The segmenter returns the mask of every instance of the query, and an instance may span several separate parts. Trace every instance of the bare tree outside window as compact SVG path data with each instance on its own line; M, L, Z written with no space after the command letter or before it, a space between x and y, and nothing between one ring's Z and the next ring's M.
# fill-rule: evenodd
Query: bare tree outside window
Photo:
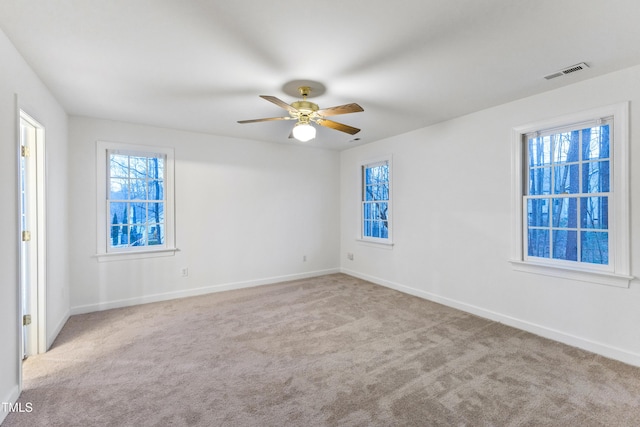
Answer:
M389 164L387 160L383 162L370 165L362 166L362 180L363 184L362 195L362 233L363 237L384 239L389 239L389 217L390 187Z
M608 264L610 176L610 123L543 135L531 135L527 142L528 172L528 189L526 197L527 215L527 256L596 264Z
M108 198L107 202L109 214L111 221L109 225L110 237L109 243L111 248L123 248L135 246L152 246L164 244L165 209L164 180L165 159L164 155L132 153L119 151L108 153Z

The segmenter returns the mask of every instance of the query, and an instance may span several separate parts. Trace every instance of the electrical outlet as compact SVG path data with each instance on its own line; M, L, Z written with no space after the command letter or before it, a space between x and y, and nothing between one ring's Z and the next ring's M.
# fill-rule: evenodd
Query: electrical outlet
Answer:
M307 261L307 256L305 255L303 255L303 257L302 261L305 262Z
M189 269L185 267L180 270L181 277L188 277L189 273L188 270Z
M353 262L354 258L354 254L352 253L347 253L347 259L352 260Z

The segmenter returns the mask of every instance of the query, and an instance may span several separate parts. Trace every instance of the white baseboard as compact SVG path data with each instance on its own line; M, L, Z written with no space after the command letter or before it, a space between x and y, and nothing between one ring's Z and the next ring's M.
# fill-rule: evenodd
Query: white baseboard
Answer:
M3 396L0 402L0 423L1 425L9 412L4 410L5 405L1 405L4 403L8 403L12 405L17 401L20 395L20 389L17 385L11 389L7 396Z
M506 315L428 292L343 268L341 268L341 272L370 282L438 303L491 320L501 323L556 341L632 365L640 367L640 354L635 353L608 345L573 335L557 330Z
M68 320L70 316L70 311L67 311L56 327L48 331L47 338L46 347L47 352L55 340Z
M70 315L74 315L117 308L149 303L202 295L218 292L253 287L287 281L302 279L330 274L339 273L341 269L336 268L331 269L265 278L246 281L229 283L197 288L150 295L120 300L110 301L72 307L70 311Z

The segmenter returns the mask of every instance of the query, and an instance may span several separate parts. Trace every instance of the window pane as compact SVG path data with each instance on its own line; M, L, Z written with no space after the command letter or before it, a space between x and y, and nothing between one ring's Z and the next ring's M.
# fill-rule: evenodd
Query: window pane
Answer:
M581 238L582 248L581 259L582 261L596 264L608 264L608 232L581 232Z
M581 218L581 227L588 229L608 229L608 197L586 197L580 199L581 206L581 210L580 214Z
M131 203L131 224L143 224L147 222L147 203L141 203Z
M109 244L113 247L127 246L128 236L122 236L122 231L127 229L120 224L126 221L127 213L127 203L109 203L110 213L110 222L109 231L110 237Z
M554 167L554 194L562 194L566 193L571 194L577 194L579 191L579 165L577 164L567 165L563 164Z
M111 225L110 228L110 238L109 242L110 246L114 247L118 247L120 244L121 235L122 227L118 225Z
M543 168L534 168L530 169L529 178L529 195L542 195L551 193L551 167L545 167Z
M375 214L377 219L387 220L388 203L386 202L377 202L379 203L375 203Z
M600 161L598 162L585 162L583 165L583 192L587 193L610 192L610 165L609 161Z
M363 167L364 173L364 183L365 185L369 185L373 183L371 168Z
M384 182L388 181L388 167L385 163L384 165L380 165L366 168L366 184L372 184Z
M388 234L387 223L386 221L370 221L365 221L364 233L365 237L388 238Z
M164 200L164 181L153 180L148 183L149 186L148 191L148 200Z
M148 223L165 223L164 212L164 202L154 202L148 204Z
M366 187L365 192L366 192L365 196L365 200L367 201L388 200L389 196L388 191L388 187L385 185L371 185Z
M377 200L389 200L389 196L388 185L381 185L377 187L377 192L376 194Z
M573 228L577 227L577 198L553 198L553 220L552 227Z
M146 181L142 179L130 179L130 200L147 200L147 191L146 193L147 186Z
M113 200L128 200L129 194L128 179L112 178L110 181L110 191L109 198Z
M549 226L549 199L529 199L527 202L528 222L528 226Z
M589 128L583 130L583 160L604 159L609 158L610 131L609 124L606 125Z
M372 221L371 221L367 219L363 221L363 235L366 237L372 237Z
M366 201L370 201L377 200L375 196L375 195L377 191L373 185L367 185L365 189L365 199Z
M528 229L528 255L531 256L549 258L550 254L550 246L549 231L545 229Z
M572 261L577 261L577 231L557 230L553 230L553 258Z
M127 203L115 202L109 203L110 212L110 216L111 224L120 224L124 223L127 216Z
M372 168L367 168L365 169L366 173L366 179L365 183L368 185L374 184L378 182L378 177L376 171Z
M110 231L112 239L110 244L115 247L127 246L129 242L129 233L130 213L131 211L128 203L119 203L110 203L111 223L111 227Z
M111 154L110 157L109 165L110 177L129 177L129 156L116 154Z
M372 204L370 203L365 203L363 206L363 217L365 220L369 220L374 218Z
M160 179L160 180L164 179L164 158L150 157L148 165L148 177L152 179Z
M551 136L553 143L553 161L556 163L560 163L577 162L579 159L579 131L575 129L575 131L560 133Z
M380 208L378 204L376 203L372 203L371 205L370 203L371 213L371 217L368 219L378 219L380 215Z
M365 203L363 207L363 218L366 220L380 220L378 219L386 220L387 218L388 202L377 202L375 203Z
M142 157L132 156L129 158L130 166L130 178L147 178L147 157Z
M164 225L156 224L157 225L150 226L148 230L148 235L147 239L148 245L159 245L163 244L164 240Z
M549 165L551 162L551 140L549 136L545 137L530 138L528 142L529 165L530 167L534 166Z
M383 238L388 238L388 232L387 221L378 221L376 223L378 227L378 237Z
M130 246L145 246L147 237L146 226L142 224L134 224L129 227L129 231L130 235L129 238Z

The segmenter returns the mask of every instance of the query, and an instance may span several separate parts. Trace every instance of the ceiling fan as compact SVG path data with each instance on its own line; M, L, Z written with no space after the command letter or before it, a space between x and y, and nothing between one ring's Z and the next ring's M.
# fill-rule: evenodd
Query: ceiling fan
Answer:
M290 136L300 141L305 142L315 138L316 134L316 129L310 124L313 123L326 127L353 135L359 132L360 129L324 118L325 117L364 111L362 107L355 103L347 104L323 109L319 109L318 105L306 100L312 89L308 86L301 86L298 89L303 99L289 104L274 96L260 95L260 97L275 104L289 112L289 116L237 121L242 124L268 121L287 120L297 120Z

